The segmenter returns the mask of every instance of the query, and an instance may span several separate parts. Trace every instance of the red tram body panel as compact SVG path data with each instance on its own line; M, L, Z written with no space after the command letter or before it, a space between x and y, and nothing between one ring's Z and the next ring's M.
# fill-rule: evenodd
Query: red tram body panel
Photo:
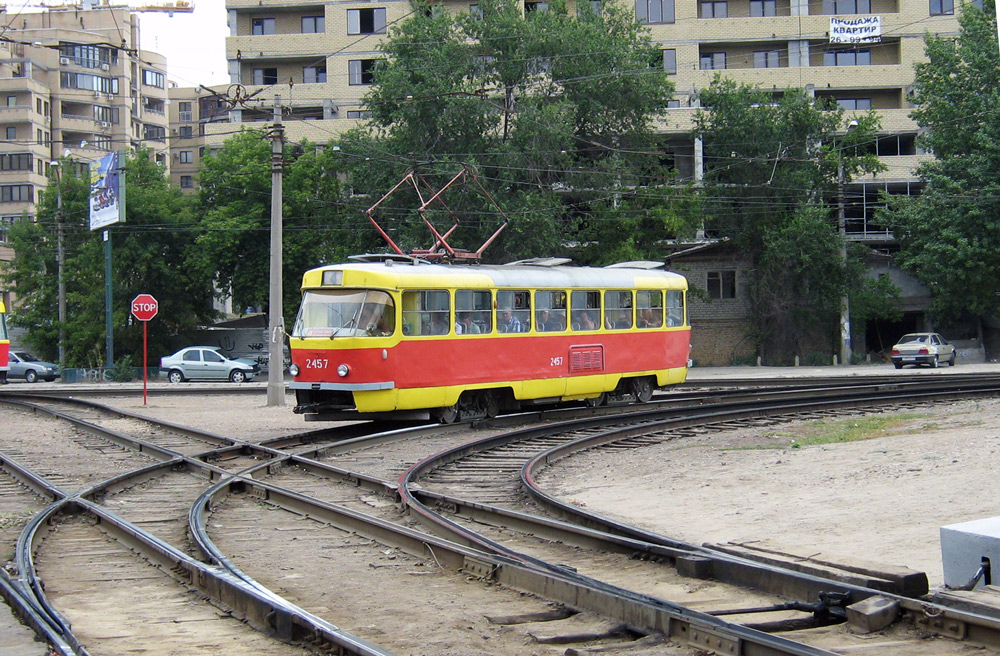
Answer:
M9 370L9 360L10 344L6 320L6 308L4 302L0 299L0 382L6 382L7 373Z
M615 393L646 401L653 388L684 382L691 339L685 311L686 280L677 274L641 268L546 267L527 265L459 266L391 261L336 265L308 271L303 278L303 301L290 338L296 410L311 420L328 418L342 410L376 413L435 411L445 416L490 416L499 409L529 402L592 399Z

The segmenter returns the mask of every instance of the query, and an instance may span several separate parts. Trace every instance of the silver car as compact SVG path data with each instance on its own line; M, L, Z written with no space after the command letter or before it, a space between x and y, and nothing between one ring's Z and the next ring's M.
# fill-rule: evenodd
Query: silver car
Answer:
M172 383L177 383L192 379L205 379L228 380L238 383L252 380L259 372L259 367L256 362L246 359L230 359L223 355L217 347L195 346L185 348L160 360L160 371L167 371L167 379Z
M10 369L8 373L8 378L24 378L28 383L33 383L39 380L52 381L60 376L59 365L50 362L42 361L30 353L23 351L11 351L9 359Z
M956 352L954 346L937 333L911 333L901 337L891 350L891 360L897 370L908 364L918 365L925 364L935 368L944 363L954 366L956 358Z

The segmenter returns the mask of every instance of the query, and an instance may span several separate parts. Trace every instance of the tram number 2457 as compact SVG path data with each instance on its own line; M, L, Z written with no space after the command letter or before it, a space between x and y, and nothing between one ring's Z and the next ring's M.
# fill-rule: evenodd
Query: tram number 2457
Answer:
M563 365L565 361L564 356L555 356L550 358L550 367L558 367Z
M325 358L306 358L304 363L306 369L326 369L329 364L329 360Z

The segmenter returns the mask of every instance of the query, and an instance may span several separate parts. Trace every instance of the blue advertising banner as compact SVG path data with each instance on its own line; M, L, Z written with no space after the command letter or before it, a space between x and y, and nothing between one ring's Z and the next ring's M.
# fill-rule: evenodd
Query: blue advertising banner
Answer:
M121 151L115 151L110 153L91 166L90 219L90 230L99 229L120 221L124 221L124 180L122 176Z

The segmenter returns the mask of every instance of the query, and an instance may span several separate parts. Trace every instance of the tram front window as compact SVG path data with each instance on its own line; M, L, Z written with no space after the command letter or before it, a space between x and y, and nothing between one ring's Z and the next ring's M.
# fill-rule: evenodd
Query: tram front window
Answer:
M385 292L370 290L319 290L305 293L292 330L292 337L339 337L343 336L366 337L392 335L395 327L395 309L391 296Z

